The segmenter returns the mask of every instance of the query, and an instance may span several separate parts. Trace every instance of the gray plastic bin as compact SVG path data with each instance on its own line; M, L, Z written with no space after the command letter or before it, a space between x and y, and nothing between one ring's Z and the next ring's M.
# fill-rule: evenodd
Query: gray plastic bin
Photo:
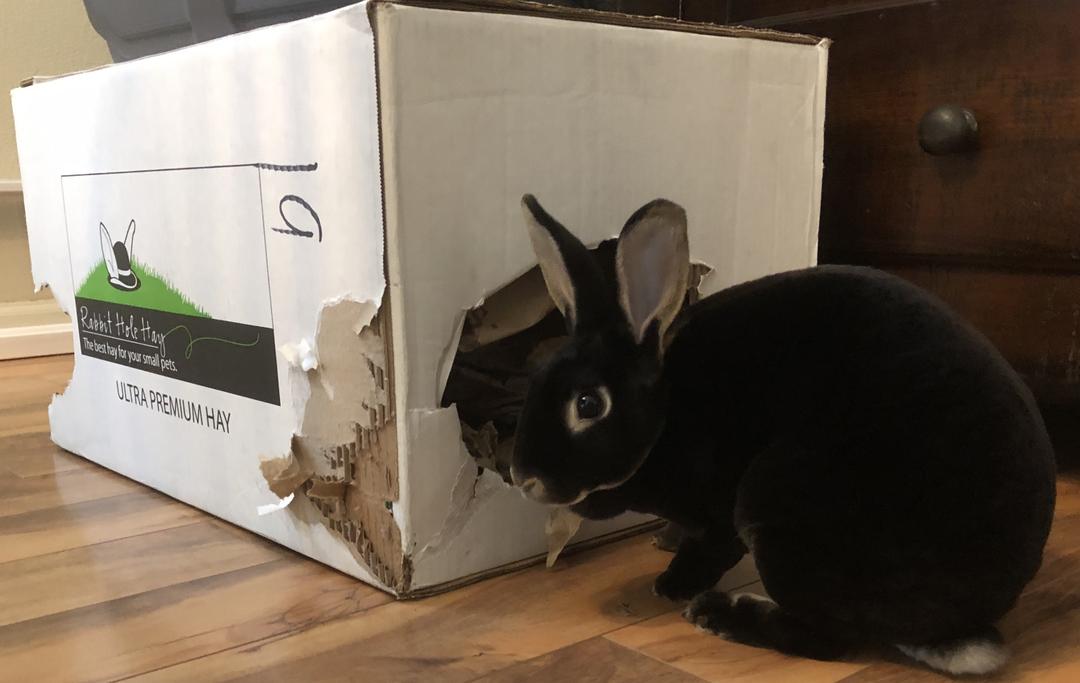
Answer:
M114 61L119 62L167 51L207 40L264 26L300 19L352 4L359 0L83 0L90 22L107 43ZM625 0L540 0L548 4L602 10L635 11L624 7Z

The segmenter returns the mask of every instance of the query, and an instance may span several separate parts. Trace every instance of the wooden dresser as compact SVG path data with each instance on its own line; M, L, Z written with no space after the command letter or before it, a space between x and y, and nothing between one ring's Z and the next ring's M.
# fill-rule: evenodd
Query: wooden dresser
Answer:
M1063 455L1077 452L1074 441L1080 429L1080 119L1080 3L1075 0L952 0L891 2L844 0L731 0L725 20L810 33L831 38L820 256L822 262L869 264L890 270L936 293L989 336L1036 392Z

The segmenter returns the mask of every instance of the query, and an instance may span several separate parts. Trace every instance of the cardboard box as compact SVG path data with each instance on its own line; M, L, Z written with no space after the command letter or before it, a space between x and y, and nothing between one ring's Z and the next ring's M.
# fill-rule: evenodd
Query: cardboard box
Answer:
M456 405L443 405L458 350L471 351L537 323L552 306L540 286L518 202L529 191L588 243L611 238L636 207L660 195L685 205L701 295L764 274L814 263L819 205L827 44L814 38L509 3L489 4L372 1L323 15L18 89L13 96L35 281L50 288L72 319L77 352L74 377L49 408L53 439L62 447L400 596L433 592L543 556L545 510L519 495L475 458L493 434L462 427ZM631 515L582 527L575 541L592 542L637 529L649 519ZM486 445L506 449L506 433Z

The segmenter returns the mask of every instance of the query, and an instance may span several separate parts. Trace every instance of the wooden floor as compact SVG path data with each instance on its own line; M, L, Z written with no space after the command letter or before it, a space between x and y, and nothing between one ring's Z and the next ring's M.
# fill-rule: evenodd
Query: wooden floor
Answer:
M70 371L70 356L0 363L0 681L146 680L151 681L414 681L743 681L846 682L944 680L935 675L897 662L820 663L789 658L699 634L679 617L675 606L651 596L649 583L669 558L640 537L566 558L553 570L535 568L417 602L395 602L371 588L62 451L49 442L46 412L50 394L63 388ZM1015 654L1008 669L994 680L1080 681L1080 480L1063 475L1056 523L1042 571L1002 628Z

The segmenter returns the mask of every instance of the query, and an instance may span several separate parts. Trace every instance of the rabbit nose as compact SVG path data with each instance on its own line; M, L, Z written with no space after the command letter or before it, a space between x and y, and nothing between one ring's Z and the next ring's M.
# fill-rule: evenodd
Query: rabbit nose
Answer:
M512 465L510 467L511 483L515 486L522 487L523 483L536 479L534 477L526 476L522 476L522 472Z
M523 482L520 487L522 491L526 496L535 500L542 500L545 495L545 488L542 482L538 478L534 477Z
M523 478L520 472L515 468L511 466L511 480L514 486L518 487L522 494L526 497L536 500L542 500L546 493L546 488L537 476L532 476Z

